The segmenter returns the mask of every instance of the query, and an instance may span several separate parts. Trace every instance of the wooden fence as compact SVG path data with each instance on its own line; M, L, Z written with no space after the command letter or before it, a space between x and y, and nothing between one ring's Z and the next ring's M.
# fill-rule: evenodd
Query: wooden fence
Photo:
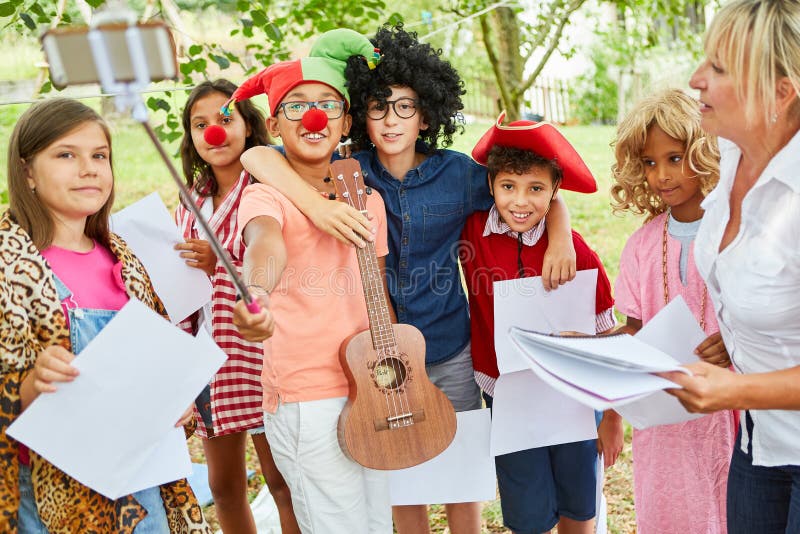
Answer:
M549 121L562 124L567 122L570 117L570 102L567 80L539 78L535 84L525 92L525 99L521 111L523 117ZM498 90L493 77L483 79L473 79L465 82L466 93L463 98L465 108L463 113L486 118L496 118L501 110L501 104Z

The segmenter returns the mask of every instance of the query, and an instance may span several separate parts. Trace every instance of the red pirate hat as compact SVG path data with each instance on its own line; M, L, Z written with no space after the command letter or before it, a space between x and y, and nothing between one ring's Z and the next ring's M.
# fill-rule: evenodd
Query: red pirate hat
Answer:
M592 193L598 191L595 179L581 157L574 148L554 126L547 122L537 122L525 120L516 121L506 125L502 124L506 112L502 112L495 123L481 138L472 151L472 156L479 164L486 165L489 152L493 146L497 145L530 151L549 160L554 160L564 172L560 188L583 193Z

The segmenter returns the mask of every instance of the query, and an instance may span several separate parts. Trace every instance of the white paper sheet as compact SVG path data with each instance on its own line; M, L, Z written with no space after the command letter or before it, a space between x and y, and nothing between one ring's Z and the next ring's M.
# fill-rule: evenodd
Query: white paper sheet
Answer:
M489 451L490 409L484 409L457 413L457 433L451 445L441 454L425 463L406 469L389 471L391 505L401 505L444 503L473 502L494 500L496 493L496 480L494 460Z
M495 346L500 374L525 370L529 368L526 360L520 356L508 337L508 329L513 326L528 330L550 333L569 331L595 333L595 306L597 269L577 271L575 279L553 291L548 292L544 290L541 276L494 282L493 287L494 294Z
M675 358L639 339L626 335L578 338L546 336L512 327L510 336L513 342L529 361L531 368L542 380L574 399L598 410L613 408L625 405L665 388L676 387L674 383L649 373L654 372L676 370L688 373Z
M164 304L172 322L177 324L211 300L212 286L206 274L201 270L188 266L173 247L183 241L179 231L157 192L151 194L111 216L111 229L125 240L137 257L141 260L152 280L154 288Z
M593 410L551 388L533 373L526 360L511 341L508 332L511 327L522 327L545 332L574 331L595 332L595 305L597 269L578 272L574 280L550 292L544 292L541 277L535 277L495 282L494 287L495 331L495 346L501 375L494 388L491 451L493 455L504 454L530 448L595 438L597 434Z
M81 373L73 382L60 384L56 392L39 396L8 429L9 434L79 481L111 499L115 499L141 489L188 476L191 468L182 429L175 429L174 424L225 360L226 356L219 348L185 334L138 301L132 299L81 353L73 363Z
M596 499L595 534L607 534L607 502L603 493L604 481L604 458L602 454L597 456L596 469L596 478L597 482Z
M617 400L613 402L581 389L548 372L533 360L529 360L530 368L540 379L554 389L562 393L565 397L598 411L604 411L615 407L626 402L631 402L643 398L650 393L647 393L624 400Z
M687 305L681 296L677 296L644 326L635 337L669 354L682 364L694 363L700 359L692 352L707 336L700 327ZM616 410L635 428L640 429L661 425L680 423L703 417L705 414L692 414L686 411L675 397L664 392L660 391L634 402L621 406Z
M562 356L576 361L589 363L594 366L607 368L613 370L649 373L653 372L682 371L680 363L669 355L628 334L619 334L607 336L553 336L514 328L511 334L513 338L524 343L527 350Z
M532 448L592 439L597 437L594 410L567 397L541 380L529 367L528 370L501 375L495 386L495 394L493 398L493 411L491 445L491 454L495 456Z

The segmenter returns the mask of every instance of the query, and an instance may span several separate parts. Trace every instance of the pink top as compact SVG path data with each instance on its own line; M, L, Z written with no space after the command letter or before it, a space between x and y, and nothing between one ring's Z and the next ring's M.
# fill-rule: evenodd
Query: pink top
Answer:
M239 228L243 230L249 221L260 216L273 217L281 226L287 257L287 263L280 280L270 297L270 305L276 324L273 336L265 342L262 376L264 410L274 414L280 402L308 401L347 396L349 391L348 383L339 359L339 348L346 338L368 328L368 315L355 248L344 244L320 230L284 196L274 188L261 184L253 184L245 189L238 211ZM367 199L367 209L375 217L374 221L378 230L374 246L378 257L388 254L385 206L379 194L373 192Z
M726 534L726 489L729 462L734 442L736 427L732 411L722 411L686 423L658 426L633 432L634 500L638 533L656 533L689 532L695 534ZM624 315L641 320L644 325L664 307L663 254L663 231L666 214L661 214L637 230L628 240L622 253L615 289L616 308ZM667 285L670 300L681 295L699 322L705 285L695 266L692 242L687 265L687 285L682 285L679 273L681 242L667 235ZM706 295L705 317L705 333L709 335L719 330L710 296Z
M87 252L77 252L55 246L51 246L40 252L53 271L74 295L61 303L69 328L69 316L66 310L77 308L108 310L116 311L122 308L129 300L121 275L121 264L107 248L95 242L93 249ZM29 456L27 447L19 443L19 459L22 464L29 465Z
M41 252L54 272L73 294L70 298L61 303L64 311L78 307L89 309L111 310L115 311L121 309L129 300L121 275L122 265L108 249L95 242L93 249L87 252L77 252L55 246L51 246Z

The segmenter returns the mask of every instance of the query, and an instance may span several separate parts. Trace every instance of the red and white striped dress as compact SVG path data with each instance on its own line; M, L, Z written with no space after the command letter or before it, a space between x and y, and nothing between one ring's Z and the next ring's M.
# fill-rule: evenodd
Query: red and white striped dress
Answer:
M212 428L208 430L196 407L194 412L198 423L197 434L205 438L235 433L263 426L261 374L263 358L263 343L248 342L241 337L233 323L233 307L236 301L236 292L230 277L218 261L215 272L211 279L213 288L211 306L211 322L213 339L228 356L228 360L214 376L209 385ZM244 249L237 223L237 213L243 190L250 182L250 176L243 171L237 182L208 220L210 227L230 255L237 270L241 273ZM196 224L194 215L181 204L176 211L176 220L185 238L203 239ZM196 334L199 312L179 324L186 330ZM194 196L203 213L210 211L203 203L211 201L210 197Z

